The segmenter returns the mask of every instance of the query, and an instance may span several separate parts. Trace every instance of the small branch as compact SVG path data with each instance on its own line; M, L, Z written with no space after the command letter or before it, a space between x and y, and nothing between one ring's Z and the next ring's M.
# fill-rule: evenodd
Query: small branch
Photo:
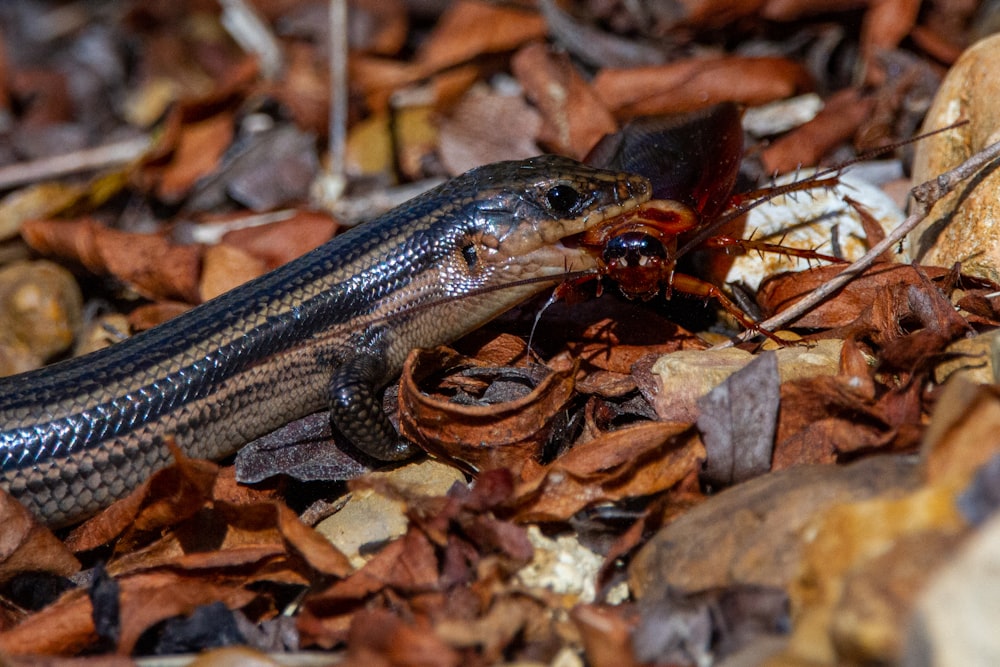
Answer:
M991 162L1000 158L1000 141L978 152L960 165L913 189L912 193L915 203L913 212L897 227L879 243L874 246L863 256L848 266L839 274L827 283L811 292L788 309L759 323L759 327L773 332L798 318L825 300L867 269L885 252L898 243L928 215L933 205L950 192L960 183L973 175ZM756 335L756 331L748 330L735 337L738 342L746 341ZM727 347L733 345L731 340L715 347Z
M328 139L328 151L326 168L318 174L311 187L311 196L315 205L340 217L339 205L347 186L346 165L346 144L349 107L348 72L349 42L347 30L348 11L347 0L329 0L328 5L328 64L330 80L329 94Z
M35 182L54 179L75 173L118 166L135 160L145 152L150 144L150 139L144 136L137 138L27 162L22 162L0 167L0 191Z

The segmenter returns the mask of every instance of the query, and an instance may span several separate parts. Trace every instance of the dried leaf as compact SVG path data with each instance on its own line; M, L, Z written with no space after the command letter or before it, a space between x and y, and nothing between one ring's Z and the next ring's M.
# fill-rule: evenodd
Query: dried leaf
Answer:
M46 528L38 523L28 510L11 496L4 492L0 496L0 520L4 527L0 544L0 583L6 582L16 575L25 572L49 572L67 577L80 569L80 564L70 551Z
M847 451L884 444L891 431L882 414L864 395L856 393L851 382L842 377L820 376L815 378L786 382L781 387L781 408L772 463L773 469L777 470L805 463L832 463L841 449Z
M920 271L934 282L952 275L949 269L922 265L918 270L914 266L895 264L875 264L844 287L838 294L796 320L796 326L811 328L832 328L852 326L866 332L871 330L882 332L893 329L906 313L912 311L907 298L909 287L925 287ZM770 315L789 307L806 294L842 271L840 266L823 266L794 274L779 275L764 281L756 299ZM895 293L903 298L902 303L893 303L887 296L899 288L903 290ZM873 309L882 309L882 316L873 319ZM971 279L963 276L967 282Z
M776 430L780 396L777 356L771 351L760 355L749 364L732 375L706 395L698 399L699 414L697 422L706 450L706 463L702 478L712 486L725 486L743 481L767 472L770 468Z
M558 56L551 53L544 45L536 43L523 48L512 59L511 66L514 74L524 87L528 97L542 111L543 123L537 139L555 152L582 160L594 145L604 136L615 131L618 127L610 113L597 98L589 86L579 75L566 55Z
M267 269L263 263L242 250L225 244L219 244L206 247L203 253L203 261L199 292L205 300L214 298L244 283L265 273Z
M171 159L162 172L156 191L157 196L169 203L177 203L186 196L199 178L215 171L224 152L232 141L234 119L232 113L220 113L206 119L186 124L181 130L177 145Z
M577 446L547 466L527 466L515 491L514 511L519 521L563 521L582 509L596 504L649 495L669 489L701 466L705 456L704 447L696 440L692 439L689 425L666 422L649 422L605 433L602 437Z
M854 89L844 89L827 99L823 108L815 118L776 140L760 153L766 173L786 173L807 165L814 165L833 148L854 135L858 129L869 117L875 101Z
M592 83L599 99L619 118L688 111L724 101L735 101L754 106L787 97L811 88L810 77L802 66L782 58L721 57L682 60L662 66L625 69L606 69L599 72Z
M180 299L192 303L200 302L197 282L200 269L201 248L197 246L177 245L158 235L130 233L108 228L91 219L84 218L70 222L52 221L34 221L25 225L22 231L25 241L40 253L56 256L80 263L91 272L99 275L110 274L132 285L137 291L150 298Z
M458 652L448 646L424 623L408 624L389 610L374 609L359 612L354 617L350 625L348 659L349 663L355 665L392 664L406 664L430 667L460 667L464 661Z
M632 638L636 623L635 611L627 608L591 604L574 606L570 616L578 630L583 643L587 662L594 667L636 667L640 664L633 655Z
M113 504L96 516L75 529L66 540L67 547L76 552L89 551L110 541L126 531L133 536L170 525L197 512L210 497L218 467L210 462L186 458L176 447L173 453L177 463L155 473L129 495Z
M439 128L439 152L443 163L450 174L457 174L481 165L501 160L520 159L536 155L540 152L535 142L541 125L541 119L537 111L528 105L521 97L496 92L477 85L467 93L449 117L441 121ZM498 133L494 130L500 125L511 129L507 132Z
M512 50L524 43L544 37L546 30L544 19L536 13L512 7L508 7L472 0L461 0L450 5L440 18L433 32L418 52L416 59L418 66L423 72L428 73L464 62L476 56Z
M434 351L416 351L409 356L402 372L400 395L400 427L403 435L423 448L446 460L455 460L469 464L479 471L503 466L516 470L526 461L536 459L547 441L553 420L571 397L575 368L570 364L554 369L528 394L516 400L492 405L461 405L429 396L423 393L418 385L420 379L461 362L454 352L439 348Z

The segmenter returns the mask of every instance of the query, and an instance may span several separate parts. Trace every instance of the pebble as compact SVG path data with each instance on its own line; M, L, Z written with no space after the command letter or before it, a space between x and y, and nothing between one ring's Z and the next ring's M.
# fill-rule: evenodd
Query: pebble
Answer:
M977 152L1000 139L1000 107L996 102L1000 94L1000 34L980 41L968 49L950 70L938 91L923 125L923 132L942 128L961 120L969 120L968 124L922 140L917 144L913 170L913 182L918 184L935 179L944 172L957 166ZM910 235L915 259L924 264L948 267L959 261L963 272L1000 283L1000 245L996 241L1000 232L1000 170L992 169L964 182L950 195L937 203L926 220L919 224Z
M902 664L906 667L986 667L1000 664L1000 592L1000 514L995 514L959 551L952 561L935 575L921 597L907 637Z
M73 275L56 264L46 261L22 262L13 263L0 269L0 376L37 368L47 360L69 349L81 324L82 310L82 296Z
M403 535L408 527L405 502L397 498L389 498L369 488L355 492L340 510L317 525L316 530L322 534L349 559L354 567L361 567L367 561L375 547ZM374 477L383 477L393 485L408 494L431 496L445 495L455 482L465 484L464 474L456 468L428 459L402 466L385 473L369 473Z

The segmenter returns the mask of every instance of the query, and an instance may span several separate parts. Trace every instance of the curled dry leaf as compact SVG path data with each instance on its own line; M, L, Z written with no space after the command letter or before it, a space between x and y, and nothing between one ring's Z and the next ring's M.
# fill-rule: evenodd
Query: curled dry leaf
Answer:
M551 370L530 393L518 399L493 405L461 405L422 393L419 383L432 374L469 362L446 347L428 351L417 350L410 354L402 371L400 394L400 429L403 435L427 451L447 460L463 462L479 470L502 467L518 470L527 461L537 459L548 439L553 420L571 398L574 382L575 366L569 362Z
M202 251L199 246L175 244L160 236L125 232L105 227L93 219L84 218L69 222L49 220L35 221L26 224L21 232L25 241L38 252L78 262L97 275L111 274L130 285L141 294L151 299L175 299L193 303L200 302L198 283Z
M65 542L70 549L77 552L87 551L105 544L121 535L126 535L119 548L125 548L126 543L141 539L144 532L157 530L195 514L211 496L219 466L211 462L186 458L179 449L174 447L173 452L176 464L155 473L129 495L111 505L99 514L73 530Z

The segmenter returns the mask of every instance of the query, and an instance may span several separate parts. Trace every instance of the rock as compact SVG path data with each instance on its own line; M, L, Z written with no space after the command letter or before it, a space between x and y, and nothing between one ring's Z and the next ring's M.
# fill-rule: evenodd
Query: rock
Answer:
M343 507L336 513L318 524L315 528L349 558L353 566L361 567L367 560L366 548L374 547L403 535L407 529L406 504L397 498L389 498L371 489L364 489L353 494ZM445 495L455 482L466 483L463 473L456 468L428 459L400 467L384 473L369 473L373 477L382 477L395 487L401 489L406 493L433 496Z
M1000 352L1000 332L992 331L969 338L963 338L955 341L947 347L943 356L944 360L934 368L934 379L936 383L943 384L953 377L959 377L970 382L981 384L993 384L998 382L993 365L994 349Z
M920 141L917 145L913 170L913 181L918 184L931 180L961 163L975 153L1000 139L1000 107L996 103L1000 93L1000 35L994 35L971 46L952 67L938 91L924 123L923 132L939 129L961 120L969 120L968 124ZM1000 282L1000 246L996 242L1000 220L1000 201L997 196L1000 186L1000 171L993 168L963 183L934 207L927 219L919 224L910 235L914 256L919 263L949 267L960 261L963 272Z
M915 462L909 457L883 456L863 460L847 466L814 465L797 467L765 475L726 490L688 511L653 537L637 555L630 566L629 579L633 594L640 598L661 593L668 585L689 592L740 584L787 587L798 572L805 537L802 533L814 515L836 504L865 499L884 494L891 497L903 494L915 486L919 478Z
M1000 515L995 515L960 550L957 556L935 576L921 598L905 641L905 651L902 664L908 667L974 667L1000 664L1000 598L1000 534Z
M660 419L668 421L695 422L698 416L697 400L755 359L753 354L734 348L703 350L682 350L662 355L653 365L651 370L657 386L653 388L642 386ZM779 375L782 382L822 375L835 375L839 369L840 352L843 340L829 339L801 346L782 348L776 351Z
M928 577L951 556L961 536L954 531L929 530L902 537L885 553L871 559L848 571L844 577L842 595L833 610L830 633L840 658L858 664L897 664L901 656L904 635L914 604L926 585Z
M48 261L17 262L0 269L0 374L10 374L38 367L46 360L69 349L82 318L82 296L73 276L60 266Z

